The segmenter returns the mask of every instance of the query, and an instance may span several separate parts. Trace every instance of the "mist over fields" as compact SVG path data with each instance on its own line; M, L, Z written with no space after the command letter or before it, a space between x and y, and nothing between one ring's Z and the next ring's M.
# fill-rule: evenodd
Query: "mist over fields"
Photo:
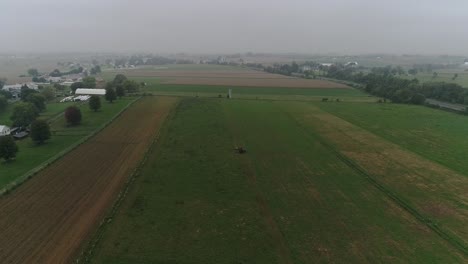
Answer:
M161 53L188 52L198 53L267 52L336 53L344 54L369 53L454 54L463 55L468 54L468 29L466 25L468 2L463 0L441 1L409 1L341 0L319 1L297 0L286 1L268 0L197 0L178 0L174 1L144 0L133 1L123 0L78 1L60 0L1 0L0 30L3 40L0 44L0 53L29 52L157 52Z

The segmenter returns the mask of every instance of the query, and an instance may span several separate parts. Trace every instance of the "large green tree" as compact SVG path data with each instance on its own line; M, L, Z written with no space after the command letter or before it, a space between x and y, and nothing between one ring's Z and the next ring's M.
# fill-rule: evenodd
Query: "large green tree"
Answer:
M21 90L20 97L22 101L27 102L30 95L33 94L37 93L39 92L33 89L30 89L27 85L23 85L21 88Z
M0 159L5 159L3 160L9 161L14 158L15 158L18 151L18 148L14 140L11 136L4 136L0 137Z
M70 88L73 93L75 93L78 88L83 88L85 87L83 83L84 82L76 82L72 84L71 84Z
M116 94L120 99L123 96L125 96L125 90L122 84L117 84L116 87L115 92L116 90Z
M42 120L35 120L31 125L31 136L32 140L38 144L42 144L46 140L50 139L51 134L49 125L46 121Z
M27 99L27 102L29 102L33 104L39 111L40 112L44 111L46 108L46 103L45 105L46 99L43 95L42 95L38 93L33 93L35 94L30 94Z
M8 102L5 96L1 95L0 96L0 112L2 112L7 108Z
M21 127L25 127L32 123L39 114L38 110L32 103L26 102L20 102L15 104L12 115L10 118L13 122L13 125L16 126Z
M96 86L96 79L93 77L89 76L84 78L83 78L82 82L84 86L84 88L95 88Z
M53 101L51 100L55 99L55 88L49 87L44 88L41 92L41 95L43 95L47 101Z
M89 100L89 106L91 110L95 111L95 112L101 108L101 101L99 96L93 95Z
M32 69L28 69L28 74L33 77L37 77L39 74L38 70L34 68L30 68Z
M76 125L80 123L82 119L82 117L81 112L79 108L75 106L69 106L65 111L65 118L68 124L72 125Z
M139 88L139 83L136 82L132 80L125 80L122 85L123 85L124 89L129 93L131 93L138 92Z
M121 74L117 74L114 78L113 83L116 84L123 84L124 81L128 79L127 78L125 75Z
M116 93L114 89L112 88L107 88L106 91L105 97L107 101L111 103L115 100L117 99Z

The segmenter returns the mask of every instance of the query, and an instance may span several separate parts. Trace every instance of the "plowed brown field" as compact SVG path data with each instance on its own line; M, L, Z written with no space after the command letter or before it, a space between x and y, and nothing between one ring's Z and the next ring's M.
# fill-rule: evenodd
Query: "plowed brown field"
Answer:
M229 86L269 87L311 88L350 88L343 84L332 82L327 80L311 79L306 79L269 73L260 71L248 70L217 70L213 71L207 70L165 70L143 69L125 70L124 75L131 77L156 77L162 79L162 83L169 84L192 85L206 85Z
M91 235L105 215L107 210L112 204L131 173L139 163L152 139L177 99L171 98L145 98L133 105L111 124L97 135L41 172L9 195L0 198L0 263L70 263L79 252L83 242Z

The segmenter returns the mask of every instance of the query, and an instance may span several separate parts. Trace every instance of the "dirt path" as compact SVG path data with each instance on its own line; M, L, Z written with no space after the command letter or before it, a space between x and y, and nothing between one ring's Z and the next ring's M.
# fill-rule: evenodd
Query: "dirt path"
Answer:
M156 99L152 98L145 98L133 105L116 120L96 136L44 170L11 194L0 199L0 231L0 258L2 263L70 263L79 251L83 241L87 239L103 218L107 209L111 206L127 178L138 164L154 135L158 130L176 100L171 98Z

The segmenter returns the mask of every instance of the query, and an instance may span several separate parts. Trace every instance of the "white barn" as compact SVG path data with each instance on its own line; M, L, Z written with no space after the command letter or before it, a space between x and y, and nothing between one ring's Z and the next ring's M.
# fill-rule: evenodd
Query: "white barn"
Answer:
M10 129L9 127L4 125L0 125L0 136L3 136L10 135Z
M85 88L79 88L75 91L75 95L101 95L101 96L105 95L106 91L105 89L101 89Z

